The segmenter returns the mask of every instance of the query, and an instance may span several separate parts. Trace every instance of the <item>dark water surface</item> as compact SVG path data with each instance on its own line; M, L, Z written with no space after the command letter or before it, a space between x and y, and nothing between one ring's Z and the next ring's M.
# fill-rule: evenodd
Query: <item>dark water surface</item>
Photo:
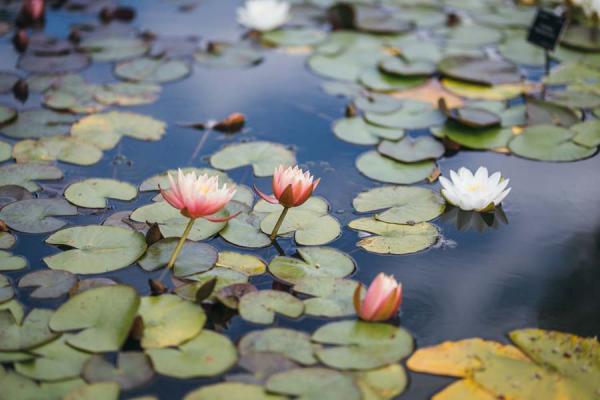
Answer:
M351 254L359 266L353 278L367 283L379 272L393 274L405 287L400 323L413 334L418 347L475 336L504 341L506 332L514 328L535 327L560 330L587 336L600 335L600 157L572 163L544 163L488 152L462 152L438 162L443 173L464 166L474 169L482 165L511 179L512 190L503 207L509 224L499 223L482 231L474 228L459 230L456 216L449 214L433 222L441 228L443 239L438 246L415 255L401 256L378 256L356 248L357 233L347 228L333 246ZM101 162L90 168L61 164L66 176L63 182L44 186L60 193L67 183L86 177L110 177L136 184L153 175L171 168L190 166L208 166L207 157L226 144L243 140L258 139L294 145L299 163L323 180L316 193L328 199L334 214L344 226L356 217L350 202L360 191L381 185L362 176L354 166L356 157L371 147L348 144L335 138L330 128L332 122L343 115L345 101L323 93L318 86L324 81L305 68L305 55L290 55L275 50L265 52L265 61L257 67L248 69L211 70L196 66L191 76L185 80L165 85L159 100L151 105L126 108L167 121L167 135L159 142L145 142L124 138L114 150L106 152ZM182 14L165 1L129 1L138 11L134 24L141 29L169 35L198 35L205 39L237 40L242 32L235 22L236 1L206 0L192 12ZM241 134L230 137L212 131L196 157L191 158L204 132L178 127L177 122L223 118L231 112L243 112L247 117L247 129ZM14 253L26 256L31 264L27 270L5 274L14 281L33 270L46 268L41 259L59 250L43 243L46 235L19 234ZM178 399L191 390L218 379L180 380L157 376L150 384L127 393L123 398L141 394L157 394L162 399ZM424 399L441 389L449 380L410 373L410 384L402 399ZM149 202L154 193L142 193L134 203L111 201L111 208L100 214L70 218L73 225L99 223L115 211L130 210ZM149 274L134 266L103 275L136 287L142 293L147 293L147 279L160 273ZM47 32L57 35L67 35L69 23L83 21L81 16L54 11L48 17ZM83 73L89 80L99 82L113 81L110 63L96 63ZM277 319L276 326L288 326L311 332L327 320L304 317L298 320ZM234 317L223 331L235 341L247 332L261 328ZM0 69L13 69L17 58L5 36L0 45ZM239 183L249 185L256 181L266 190L270 180L253 178L249 167L228 172ZM28 306L58 306L62 301L33 301L21 291L18 299ZM33 95L25 105L18 105L6 94L1 101L22 108L35 107L39 99ZM235 249L219 237L209 242L219 249ZM273 247L253 252L268 260L276 254ZM253 281L262 288L270 287L273 281L265 275ZM132 164L113 162L116 155L124 156ZM283 240L287 254L294 254L290 242Z

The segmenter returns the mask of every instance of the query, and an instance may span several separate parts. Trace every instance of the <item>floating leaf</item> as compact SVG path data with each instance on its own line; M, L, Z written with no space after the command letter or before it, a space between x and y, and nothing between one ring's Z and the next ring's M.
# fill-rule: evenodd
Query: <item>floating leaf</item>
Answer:
M275 168L280 165L294 165L296 161L293 152L289 150L281 144L261 141L251 142L233 144L228 146L218 151L211 156L210 161L211 165L215 168L223 170L229 170L252 164L254 174L258 177L271 176L274 172Z
M211 246L207 244L187 241L184 245L174 265L174 272L176 277L184 277L209 270L214 266L217 260L217 251ZM160 240L149 247L146 253L138 262L141 267L147 271L153 271L166 266L180 239L174 238L169 238Z
M104 150L112 149L124 135L140 140L157 141L163 136L165 132L166 124L149 116L127 112L113 111L111 112L91 115L83 118L71 128L71 135L85 142L92 144L98 148Z
M365 113L365 119L370 123L390 128L409 129L423 129L442 124L446 120L442 112L434 108L430 103L412 100L405 100L401 108L396 111L390 113L384 114L369 112Z
M166 83L182 79L190 74L191 69L186 62L179 60L159 59L143 57L117 64L114 70L115 75L121 79L139 82L160 83Z
M569 127L581 121L577 112L567 107L547 101L528 97L526 105L527 115L527 120L530 125L537 125L541 124L554 125Z
M484 58L465 56L451 56L443 59L438 65L440 72L447 77L476 84L490 85L513 83L517 83L521 81L521 75L517 66L507 61Z
M269 246L272 242L267 235L262 232L260 228L261 218L254 213L242 212L236 217L228 221L227 226L219 233L221 237L230 243L243 247L254 248L260 248Z
M362 145L370 145L379 143L380 139L399 140L404 136L404 130L395 128L391 129L377 126L368 123L361 117L351 117L337 120L332 127L334 134L340 139L350 143Z
M29 233L42 233L51 232L61 228L66 225L65 221L53 217L58 216L69 216L77 214L77 209L61 198L45 199L39 198L17 201L9 204L0 210L0 218L12 229L22 232Z
M266 272L266 266L263 260L258 257L251 254L246 254L230 251L221 251L218 255L218 259L216 263L217 267L227 268L251 276L260 275Z
M175 348L153 349L146 350L146 352L151 359L156 371L160 374L181 379L197 377L207 377L219 375L231 368L237 362L237 353L235 348L231 342L226 336L207 330L203 330L194 338Z
M311 343L310 338L306 333L289 329L281 328L268 328L261 330L248 333L241 339L238 345L239 353L243 356L249 354L267 352L280 354L291 360L304 365L313 365L318 363L313 354L313 349L314 345Z
M282 397L266 393L262 386L253 384L233 382L226 382L203 386L187 394L184 398L184 400L218 400L222 399L233 400L283 400Z
M507 59L515 63L530 66L543 66L545 62L544 50L540 47L535 46L527 41L526 42L525 35L520 36L510 37L503 42L499 47L500 53Z
M140 304L140 300L135 289L122 285L114 285L87 290L72 297L56 310L50 321L49 325L52 330L58 332L80 330L81 332L73 335L67 339L67 343L76 348L90 352L101 352L118 351L126 340Z
M39 346L56 338L59 334L51 331L48 325L50 319L53 315L53 311L45 309L33 309L25 318L21 323L15 320L11 312L7 310L0 311L0 351L17 351L30 349Z
M94 94L94 98L101 103L107 105L111 105L130 106L154 103L158 98L162 88L158 85L146 83L140 83L120 82L106 84L98 88Z
M43 109L34 109L19 112L18 117L13 123L1 129L2 133L8 136L16 139L37 138L48 136L67 135L72 124L77 121L77 117L70 114L60 113L51 110Z
M239 305L239 311L240 315L244 320L258 324L273 324L276 313L292 318L298 318L304 312L304 306L301 300L296 298L289 293L275 290L263 290L245 294L240 300Z
M276 278L288 283L299 283L302 279L311 277L318 278L332 277L333 278L343 278L351 274L355 268L354 260L348 255L336 249L327 247L309 247L305 248L299 248L297 251L300 258L296 258L283 256L277 256L269 263L269 270Z
M0 249L8 249L14 246L16 242L16 237L14 236L9 232L4 232L0 231ZM0 208L4 206L1 202L0 204Z
M3 162L8 160L12 158L12 147L10 144L3 141L0 141L0 162Z
M394 224L414 224L431 220L442 214L445 208L445 200L437 193L425 188L400 186L385 186L360 193L353 201L353 205L356 211L363 213L387 209L387 210L374 216L377 220Z
M396 362L410 354L413 349L413 340L410 334L405 330L388 324L357 321L342 321L325 324L312 335L312 340L319 343L328 344L337 346L320 349L316 354L319 360L328 366L338 369L371 369L381 367Z
M481 149L483 150L505 148L508 144L509 140L514 136L511 128L496 127L484 128L471 128L463 126L453 122L449 122L440 128L437 134L442 137L447 137L454 142L471 149Z
M76 71L84 69L89 65L90 60L86 55L79 53L68 53L64 55L49 55L39 56L29 51L18 60L18 68L22 69L28 72L37 73L60 73Z
M561 43L566 46L579 50L595 52L600 51L600 40L597 36L594 27L590 27L573 25L569 25L565 32L561 38Z
M527 92L532 89L532 85L524 83L512 84L497 84L493 86L487 86L468 83L450 79L443 79L442 82L443 87L453 93L462 96L473 99L477 99L498 101L509 100L519 96Z
M51 136L41 138L37 140L24 140L16 143L13 149L13 156L18 163L58 161L85 166L97 163L102 157L102 151L95 146L76 137L70 136Z
M160 348L179 345L196 336L202 329L206 321L206 316L202 307L191 302L182 299L175 295L166 294L158 296L142 297L140 306L139 313L143 321L143 334L141 338L141 346L146 349L155 348Z
M321 245L326 244L336 239L341 233L341 228L338 220L329 215L325 215L311 211L294 208L289 210L285 219L278 232L278 236L293 232L295 242L300 245ZM270 214L261 221L261 230L265 233L270 234L273 230L276 223L279 217L280 213L275 212Z
M80 274L92 274L103 273L120 269L128 266L135 262L146 250L146 245L144 237L141 233L118 227L94 225L67 228L55 233L46 239L46 243L71 247L73 249L45 257L44 261L51 269L62 270Z
M0 104L0 124L4 124L14 119L17 115L16 111L13 109L9 107Z
M44 299L61 297L69 292L77 283L77 277L71 273L66 271L42 270L39 271L31 272L20 279L18 287L23 288L36 287L29 295L33 298L40 298Z
M107 208L107 198L110 198L125 201L129 201L133 199L137 196L137 188L126 182L121 182L113 179L95 178L89 178L69 185L65 191L65 198L72 203L80 207L91 208Z
M86 363L83 369L82 374L86 381L91 383L104 382L117 382L123 391L135 388L142 385L150 380L153 375L153 370L149 359L144 353L138 352L120 352L117 356L116 367L100 355L93 355Z
M280 29L266 32L261 35L261 41L269 45L284 47L301 46L308 46L317 44L326 38L326 34L324 31L310 28L292 28L288 29Z
M13 255L12 253L0 250L0 271L10 271L21 270L27 266L27 261L24 257L18 256Z
M67 395L70 391L85 384L84 380L78 379L72 379L55 382L46 382L39 384L17 373L12 372L8 372L3 377L0 373L0 385L3 389L0 395L0 399L5 400L34 400L42 398L45 400L64 400L63 396Z
M55 166L34 164L7 164L9 165L0 166L0 187L10 185L14 185L22 187L31 192L35 192L41 190L41 188L34 180L57 180L63 178L63 172Z
M383 182L401 184L412 184L424 180L432 174L436 167L435 161L424 161L412 163L406 163L398 162L382 156L377 151L373 150L362 154L356 159L356 166L360 172L369 178Z
M392 365L369 371L361 371L354 374L356 383L361 390L362 398L366 400L391 400L399 395L404 391L408 384L408 379L404 368L398 364L390 364Z
M248 276L242 273L226 268L216 267L206 272L186 277L186 279L194 281L194 282L180 286L176 290L176 294L185 299L196 302L198 291L204 288L207 283L216 278L216 283L212 291L215 294L225 287L235 284L248 283ZM211 296L212 299L215 296Z
M575 133L575 135L572 140L577 144L588 147L595 147L600 145L600 120L593 120L584 122L571 126L571 131Z
M439 237L439 231L434 225L424 222L413 225L404 225L392 224L379 221L373 218L360 218L350 222L349 227L353 229L374 234L359 241L357 245L368 251L380 254L408 254L417 252L428 248L435 244Z
M91 399L114 400L118 400L119 396L119 385L115 382L101 382L103 383L98 383L80 386L74 389L64 396L62 400L82 400Z
M233 44L222 42L210 42L206 50L200 50L195 53L195 60L202 66L213 68L239 68L250 67L259 64L263 59L261 52L248 46Z
M11 285L9 279L2 275L0 275L0 304L4 303L10 300L14 297L14 291ZM3 307L1 310L0 308L0 313L2 313L4 309Z
M462 379L450 384L441 391L435 394L431 399L440 400L459 400L463 399L478 400L497 400L496 396L482 387L471 379Z
M599 93L594 92L592 88L591 88L586 85L581 86L570 86L567 90L559 91L554 91L547 93L548 100L556 104L571 108L593 108L600 107L600 97Z
M400 162L410 163L439 158L444 154L445 150L443 144L439 142L430 136L425 136L414 139L409 136L397 142L385 140L380 143L377 150L380 154Z
M216 291L214 295L215 299L227 307L233 309L237 309L239 306L239 301L245 294L259 290L254 285L247 283L237 283L230 285L226 286Z
M101 111L105 108L104 104L97 102L93 94L101 87L98 85L89 83L79 76L75 75L66 77L53 85L44 93L43 102L44 105L55 110L66 111L77 113L89 113Z
M351 376L346 375L338 371L324 368L299 368L273 375L266 381L266 387L269 391L294 396L304 400L317 400L325 398L329 399L346 400L361 400L360 392Z
M300 293L310 295L315 297L304 300L305 314L320 317L340 317L354 315L355 311L353 303L353 296L359 282L351 280L329 277L306 277L301 279L294 285L293 290ZM361 287L361 292L365 292L364 288Z
M566 129L550 125L537 125L535 126L526 128L520 135L514 137L509 143L509 147L514 154L527 158L545 161L574 161L588 157L594 154L596 150L592 148L581 146L571 141L574 134Z
M435 64L427 60L419 60L409 61L396 57L389 57L380 61L378 67L384 72L388 74L409 77L425 77L433 75L436 70Z
M376 91L385 91L406 90L423 84L427 81L425 77L417 76L404 76L386 73L376 67L371 67L361 72L358 79L360 83L369 89Z
M329 205L326 200L322 197L318 196L312 196L304 203L294 209L306 211L311 211L320 214L326 214L329 210ZM284 208L279 204L272 204L265 201L261 199L255 205L253 211L258 214L264 213L265 214L277 213L280 214Z
M92 37L79 44L79 48L90 55L94 61L102 62L115 61L120 61L140 56L146 53L149 48L148 44L144 41L138 38L116 37Z

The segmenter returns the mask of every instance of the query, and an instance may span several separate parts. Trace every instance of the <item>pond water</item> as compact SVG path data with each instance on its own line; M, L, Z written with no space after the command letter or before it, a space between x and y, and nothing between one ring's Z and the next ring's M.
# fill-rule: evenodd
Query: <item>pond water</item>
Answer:
M299 164L321 179L316 194L326 198L343 228L341 236L329 245L347 253L355 260L357 268L351 278L367 284L380 272L394 275L404 288L404 298L398 323L412 334L418 348L450 340L477 337L507 342L506 333L517 328L533 327L568 332L582 336L599 336L600 282L600 210L597 203L600 196L600 157L565 163L543 162L492 152L462 150L437 160L443 176L463 166L473 170L482 165L509 178L512 191L502 206L507 220L497 219L488 225L476 214L458 216L455 208L432 222L440 228L441 238L435 246L419 253L406 255L376 255L355 246L360 235L346 225L357 216L351 201L360 192L382 185L360 173L355 166L356 157L372 148L344 142L332 135L332 122L343 117L347 99L331 96L320 89L324 80L306 67L307 54L273 50L264 51L264 62L252 68L210 69L194 64L190 77L163 85L159 99L152 104L128 107L127 111L149 115L168 124L166 135L157 143L124 137L114 149L105 151L101 160L91 167L59 163L65 179L43 184L42 197L59 196L69 183L89 177L112 178L138 185L149 177L177 167L211 167L207 158L227 144L260 139L293 146ZM237 41L244 32L235 22L235 10L241 3L237 1L204 0L192 11L180 12L170 1L122 2L136 8L135 27L160 34ZM162 399L178 399L199 386L221 381L223 377L211 378L178 379L157 375L149 383L120 395L122 399L150 393ZM29 272L46 268L42 258L60 251L42 241L50 234L18 233L13 253L28 258L28 269L3 273L15 282ZM156 192L143 192L133 202L109 201L109 209L91 212L80 208L80 215L68 218L70 226L99 224L115 212L135 209L150 202ZM178 126L180 122L217 120L237 111L247 116L244 132L228 135L214 131L205 132ZM409 372L409 385L401 399L428 399L452 380ZM148 279L158 277L163 271L147 272L135 265L101 275L136 288L143 295L149 294ZM97 18L69 12L49 10L45 32L58 37L68 34L70 24ZM237 342L245 333L262 328L237 316L215 329ZM296 320L278 316L274 325L310 332L331 320L304 316ZM271 177L255 178L249 166L227 172L237 183L269 189ZM91 82L114 81L111 63L96 63L80 73ZM0 70L15 70L18 55L12 48L8 34L0 40ZM65 299L32 299L26 290L16 290L16 298L27 307L57 308ZM7 94L2 96L2 103L21 110L37 107L41 97L33 92L23 105ZM269 274L250 279L260 290L277 286ZM279 254L273 246L249 251L267 261ZM208 242L219 250L242 250L217 236ZM285 254L293 255L296 247L291 239L279 240ZM529 77L539 79L543 68L528 68ZM439 182L418 184L439 191ZM135 342L127 342L125 349L140 349ZM479 219L470 224L464 218ZM410 134L428 134L421 130Z

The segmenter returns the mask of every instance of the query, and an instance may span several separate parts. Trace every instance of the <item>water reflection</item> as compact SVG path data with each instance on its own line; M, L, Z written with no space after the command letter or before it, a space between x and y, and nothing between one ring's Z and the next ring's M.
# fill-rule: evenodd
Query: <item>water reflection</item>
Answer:
M503 226L508 224L508 218L502 207L498 207L492 212L483 213L472 211L465 211L451 205L440 218L442 222L455 226L460 231L474 230L482 233L488 230L495 230L499 229Z

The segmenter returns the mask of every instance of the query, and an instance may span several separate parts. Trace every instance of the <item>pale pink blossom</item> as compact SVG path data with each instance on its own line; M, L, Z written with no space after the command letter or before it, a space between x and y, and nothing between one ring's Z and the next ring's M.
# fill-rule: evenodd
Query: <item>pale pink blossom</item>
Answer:
M235 215L223 218L210 217L211 215L223 209L232 198L237 190L233 187L229 187L225 184L219 188L218 176L209 177L205 174L197 177L195 172L185 173L179 169L175 180L169 173L168 177L170 186L167 190L160 189L163 198L173 207L180 210L182 215L192 219L203 218L215 222L223 222L235 217Z
M286 208L297 207L301 205L308 200L320 182L320 179L314 180L314 177L307 171L305 172L297 166L291 167L286 167L281 165L274 171L273 182L273 195L267 195L261 192L255 187L257 194L266 201L273 204L280 204Z
M362 320L369 321L385 321L390 319L397 313L402 301L402 285L397 282L394 277L379 273L369 287L363 300L361 302L361 285L358 286L354 294L354 306L357 314Z
M42 19L44 14L45 3L44 0L24 0L22 8L22 14L24 15L32 21L38 21Z

